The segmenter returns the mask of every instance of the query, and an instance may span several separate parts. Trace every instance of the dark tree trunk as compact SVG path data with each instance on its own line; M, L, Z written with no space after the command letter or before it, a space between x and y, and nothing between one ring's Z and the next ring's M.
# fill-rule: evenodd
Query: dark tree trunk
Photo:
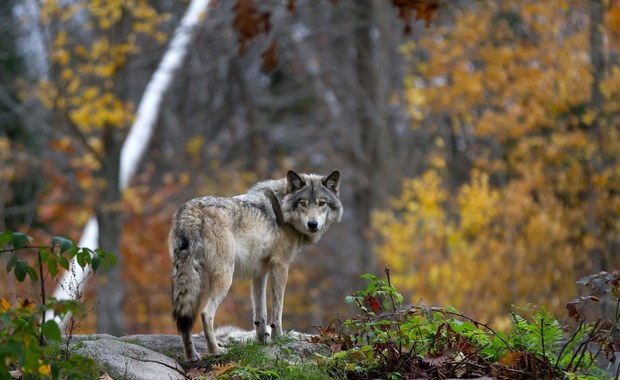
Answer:
M101 268L97 273L97 295L98 299L97 312L97 331L117 336L125 333L123 306L125 295L125 288L122 277L123 262L121 252L122 215L121 208L122 192L120 186L120 163L121 151L125 137L124 126L105 124L103 131L102 139L103 147L103 159L100 177L105 182L105 187L101 192L102 203L95 209L99 228L99 247L115 255L117 263L108 270ZM109 37L112 44L116 46L125 42L131 26L129 17L124 13L118 25L110 30ZM128 73L125 67L121 66L118 70L114 84L114 91L115 97L123 102L127 101L127 91Z
M120 245L122 226L121 211L120 207L121 195L119 184L120 160L120 153L122 145L122 134L115 126L105 125L103 140L104 158L100 177L105 180L105 188L103 192L102 201L96 211L99 228L99 247L116 255L117 263L108 270L102 268L96 273L98 302L97 309L97 332L106 333L117 336L124 334L123 302L124 298L124 285L122 279L122 265Z
M588 177L588 200L586 228L588 234L597 237L599 241L602 241L600 210L597 210L596 204L600 193L593 183L593 176L601 171L604 165L604 137L601 122L603 118L603 95L600 88L604 73L605 67L603 45L603 22L604 10L602 0L591 0L590 5L590 50L592 77L592 82L590 106L596 115L591 126L591 140L598 148L596 153L592 155ZM591 271L596 272L606 269L608 260L602 247L597 246L588 251L592 264Z
M385 205L395 179L393 165L396 154L388 119L387 104L393 55L387 40L390 27L390 4L368 0L356 2L358 14L358 25L356 31L357 58L356 71L361 90L356 96L359 140L354 148L355 165L363 174L356 177L355 191L353 199L360 236L364 241L361 247L360 258L360 268L363 273L373 273L377 270L371 231L371 222L372 211Z

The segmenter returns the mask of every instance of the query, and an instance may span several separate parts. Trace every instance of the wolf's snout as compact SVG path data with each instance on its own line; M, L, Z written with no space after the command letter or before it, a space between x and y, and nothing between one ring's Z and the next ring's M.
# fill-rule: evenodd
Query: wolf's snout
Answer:
M308 228L312 231L316 231L318 227L318 222L314 220L311 220L307 222L307 224Z

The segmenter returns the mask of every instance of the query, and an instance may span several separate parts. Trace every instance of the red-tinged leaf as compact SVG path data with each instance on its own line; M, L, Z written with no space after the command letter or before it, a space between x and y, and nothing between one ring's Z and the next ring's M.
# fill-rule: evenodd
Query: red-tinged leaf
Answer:
M264 73L268 73L274 70L278 66L277 55L277 44L274 38L271 43L269 47L263 52L261 56L262 60L262 70Z
M287 8L289 12L293 12L297 9L296 8L295 0L288 0L287 3Z
M415 20L425 20L425 27L430 27L432 16L439 8L439 4L438 0L392 0L392 4L398 9L398 17L402 19L405 24L404 30L404 34L410 34L412 29L410 25L409 25L412 20L414 13L415 15Z
M578 319L580 318L580 314L577 309L577 301L571 301L566 304L566 306L568 313L569 317L572 318Z
M233 21L233 27L238 31L239 53L244 54L246 47L249 42L262 32L268 33L271 28L270 17L270 13L268 12L259 13L255 0L239 0L232 9L235 15Z
M364 304L365 306L370 308L375 314L378 314L383 309L379 302L375 297L371 296L367 296L364 300Z
M501 358L500 357L499 363L508 367L518 367L520 364L522 356L523 358L523 353L519 352L507 351L505 355Z

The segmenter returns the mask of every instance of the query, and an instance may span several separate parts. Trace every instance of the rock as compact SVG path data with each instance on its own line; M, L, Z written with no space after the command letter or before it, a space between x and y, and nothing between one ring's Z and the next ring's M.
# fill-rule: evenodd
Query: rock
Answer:
M118 340L139 345L177 360L184 361L184 351L181 337L179 335L153 334L139 334L120 337ZM194 334L193 339L196 350L200 353L207 353L207 344L205 339Z
M150 334L144 334L116 337L105 334L96 334L92 335L76 335L71 338L70 351L93 359L102 373L107 373L111 379L127 379L131 380L152 379L184 379L185 370L206 365L206 362L185 362L182 341L180 335ZM308 334L294 332L285 333L296 340L280 345L267 345L264 349L267 354L293 363L311 359L316 352L329 356L329 348L321 344L314 344L307 341ZM216 333L218 341L229 343L235 340L245 342L254 339L254 332L232 327L219 328ZM198 353L207 353L207 345L205 340L202 336L194 335L193 339Z
M179 366L175 360L163 354L141 346L114 338L102 338L95 340L90 340L80 339L80 342L72 346L75 353L91 358L95 361L102 372L108 373L111 378L116 379L141 380L160 379L177 379L181 380L185 378L183 369Z
M118 339L114 336L109 334L88 334L86 335L73 335L70 337L71 339L71 344L87 340L90 341L102 339ZM62 337L65 342L69 337L70 336L65 335Z

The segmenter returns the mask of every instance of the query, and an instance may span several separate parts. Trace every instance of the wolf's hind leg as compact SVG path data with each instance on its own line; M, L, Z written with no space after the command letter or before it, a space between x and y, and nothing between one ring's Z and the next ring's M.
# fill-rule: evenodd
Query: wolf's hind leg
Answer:
M208 292L205 306L201 314L204 333L208 348L209 353L218 355L224 351L218 345L215 334L213 325L215 316L217 309L227 293L232 283L233 274L232 267L230 269L210 276L208 287Z
M262 274L262 273L253 278L252 283L252 302L253 306L254 322L257 339L260 343L265 343L266 339L270 334L266 331L267 316L266 301L266 292L265 292L267 277L266 273Z
M200 359L200 356L196 350L192 338L192 323L188 321L184 321L184 316L180 321L180 331L182 338L185 356L187 360L192 361L196 361Z

